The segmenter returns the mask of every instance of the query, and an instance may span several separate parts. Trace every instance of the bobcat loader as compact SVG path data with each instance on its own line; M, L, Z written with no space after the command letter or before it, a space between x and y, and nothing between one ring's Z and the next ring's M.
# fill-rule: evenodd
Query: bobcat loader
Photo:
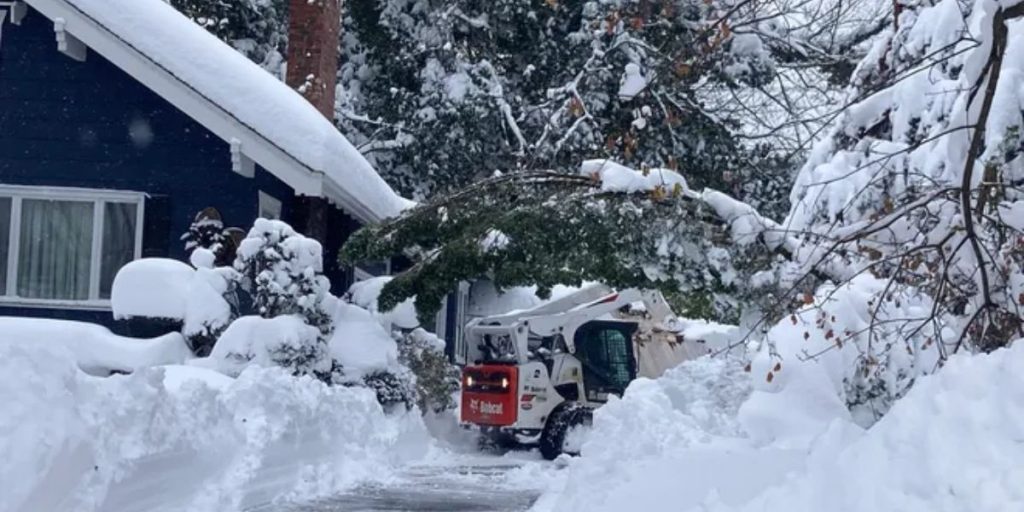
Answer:
M611 395L621 396L628 384L638 377L657 378L667 369L701 355L701 349L684 342L670 329L675 317L660 292L629 289L617 292L600 285L595 285L533 309L471 320L465 329L467 366L462 371L461 422L464 428L477 428L485 438L502 443L537 444L544 458L553 459L564 453L577 454L581 427L589 426L593 410L606 402Z

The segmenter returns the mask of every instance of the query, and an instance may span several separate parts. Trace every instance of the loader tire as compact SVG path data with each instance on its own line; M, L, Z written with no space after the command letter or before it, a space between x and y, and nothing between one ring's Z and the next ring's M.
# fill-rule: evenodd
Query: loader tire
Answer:
M567 436L575 429L581 427L589 427L592 421L592 411L574 402L565 402L556 408L549 417L542 432L539 442L539 449L543 457L548 460L553 460L563 453L570 455L579 455L578 447L566 447Z

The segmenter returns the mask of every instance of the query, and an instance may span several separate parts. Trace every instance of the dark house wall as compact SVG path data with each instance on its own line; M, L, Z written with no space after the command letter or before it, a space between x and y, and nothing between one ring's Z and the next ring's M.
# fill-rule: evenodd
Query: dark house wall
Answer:
M258 192L262 190L283 202L283 219L290 222L295 204L294 190L258 166L253 179L232 172L229 145L90 49L85 62L78 62L58 52L51 21L31 9L20 27L6 22L0 47L0 184L117 189L148 192L144 233L144 256L166 256L182 260L186 257L180 238L197 212L211 205L220 211L227 226L250 227L258 212ZM0 306L0 315L38 316L83 320L112 325L110 312L61 311ZM328 265L335 257L340 240L330 239L324 248ZM337 288L344 289L346 278L334 264L329 275ZM328 230L343 238L355 227L350 218L347 224ZM346 223L339 211L336 222Z

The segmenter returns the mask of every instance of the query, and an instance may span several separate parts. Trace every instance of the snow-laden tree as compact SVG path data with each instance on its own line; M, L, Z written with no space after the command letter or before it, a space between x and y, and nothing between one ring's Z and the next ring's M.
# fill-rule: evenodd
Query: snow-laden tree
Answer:
M679 174L665 168L639 172L608 161L588 161L577 176L550 172L514 173L484 180L451 195L432 200L383 225L363 228L344 247L342 258L347 263L402 253L416 255L417 262L385 285L377 302L384 311L415 295L417 312L427 317L438 309L444 297L462 281L488 276L498 288L537 285L542 297L558 284L580 285L583 281L600 281L615 287L659 288L675 297L681 313L696 317L736 320L755 273L767 268L787 251L782 239L761 234L772 223L744 204L714 190L693 191ZM760 291L767 303L771 293Z
M284 315L299 315L310 325L317 328L325 338L332 333L331 317L325 306L325 299L329 295L330 283L322 273L322 248L319 242L296 232L287 224L279 220L257 219L247 236L240 244L234 266L241 276L241 287L250 292L255 312L266 318Z
M933 3L900 4L900 15L855 71L842 115L798 175L792 194L793 209L784 227L801 242L789 275L801 280L808 268L824 269L840 289L867 274L884 285L863 293L865 324L850 333L834 332L830 348L855 347L858 353L847 381L848 400L876 403L878 412L904 393L917 375L933 371L954 351L994 350L1021 336L1024 295L1024 205L1021 145L1024 32L1020 25L1024 7L1016 2L944 0ZM816 328L831 331L829 319ZM816 302L818 308L830 308L828 301Z
M935 371L956 351L990 351L1024 335L1024 208L1021 128L1024 123L1022 5L991 0L944 0L929 4L899 4L899 17L882 30L856 69L835 120L800 171L791 194L792 210L784 220L772 223L741 202L723 210L714 193L674 193L673 187L638 187L634 193L607 190L608 175L598 181L558 174L519 174L490 179L412 211L402 218L358 236L349 250L356 254L401 249L419 255L418 263L383 290L382 304L416 294L431 309L444 287L471 274L491 275L502 285L602 280L614 286L678 287L691 296L711 293L761 314L744 322L749 335L742 341L760 340L764 352L752 369L770 381L778 370L798 360L828 359L840 372L842 395L851 408L877 418L923 374ZM716 237L714 226L728 224L731 237Z
M239 280L237 288L246 295L255 314L265 319L292 317L300 319L303 324L312 328L317 335L311 337L305 332L289 338L287 343L272 344L274 351L269 358L299 374L313 373L323 380L332 380L332 372L341 370L332 363L328 343L334 327L331 315L326 306L330 285L326 277L322 275L322 248L318 242L298 234L287 224L278 220L257 219L247 237L240 243L234 267Z
M170 4L194 21L241 52L276 76L282 75L288 33L287 16L288 0L169 0Z
M775 3L727 0L651 0L625 1L539 0L355 0L346 2L339 116L344 131L369 156L392 184L421 197L458 188L496 171L574 168L583 159L605 157L638 169L660 167L679 170L696 186L712 186L782 212L791 170L812 136L828 118L824 113L836 88L824 78L831 69L852 67L849 61L875 29L886 10L870 9L852 27L835 21L852 9L837 1L831 10L819 2L795 1Z

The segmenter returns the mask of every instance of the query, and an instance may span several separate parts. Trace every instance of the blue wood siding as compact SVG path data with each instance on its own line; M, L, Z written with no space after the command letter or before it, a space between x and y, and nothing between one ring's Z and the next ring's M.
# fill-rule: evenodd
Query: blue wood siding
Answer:
M245 178L231 171L229 145L90 49L85 62L78 62L58 52L52 22L31 9L21 26L5 23L0 51L0 183L21 185L117 189L145 192L161 199L165 227L147 230L146 247L162 247L170 258L185 259L184 247L179 240L197 211L212 205L220 211L227 225L248 229L257 214L260 189L283 202L283 218L289 221L294 209L294 190L258 166L255 178ZM0 315L47 316L90 321L112 325L109 312L56 311L0 307ZM356 227L350 222L328 230L335 233L325 248L325 259L334 260L339 243ZM339 289L347 278L333 265L331 278Z

